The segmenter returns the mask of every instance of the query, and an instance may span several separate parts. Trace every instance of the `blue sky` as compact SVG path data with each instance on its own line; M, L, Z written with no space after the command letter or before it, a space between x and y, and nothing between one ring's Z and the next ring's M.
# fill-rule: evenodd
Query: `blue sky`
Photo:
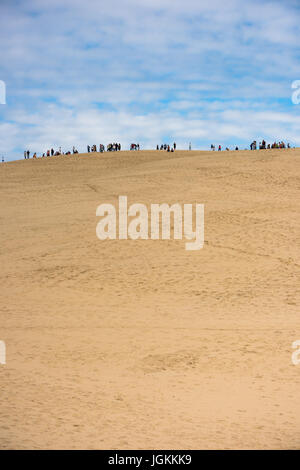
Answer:
M73 145L85 152L87 144L96 144L120 141L125 149L132 142L140 142L143 148L154 148L157 143L176 141L179 148L187 148L190 141L193 148L208 149L211 143L248 148L251 140L284 140L300 147L300 106L292 103L292 81L300 79L300 5L298 1L207 0L85 0L0 0L0 79L6 83L6 104L0 104L0 156L5 155L6 161L22 158L25 148L40 154L52 147L70 151Z

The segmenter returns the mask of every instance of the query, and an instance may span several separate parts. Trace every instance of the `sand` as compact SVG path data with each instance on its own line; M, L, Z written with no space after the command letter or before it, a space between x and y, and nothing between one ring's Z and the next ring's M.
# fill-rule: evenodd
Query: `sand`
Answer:
M0 339L6 342L6 365L0 365L0 448L5 449L288 449L300 448L300 367L292 364L292 342L300 339L299 272L300 149L275 150L261 151L215 152L178 151L174 153L145 151L65 156L0 164L1 236L1 294ZM99 240L96 236L96 207L102 203L118 204L118 195L128 195L128 203L205 203L205 245L201 251L185 251L185 240Z

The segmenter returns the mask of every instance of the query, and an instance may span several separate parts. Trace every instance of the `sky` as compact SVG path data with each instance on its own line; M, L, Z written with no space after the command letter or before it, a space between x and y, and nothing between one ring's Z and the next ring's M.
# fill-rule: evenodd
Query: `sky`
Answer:
M40 155L52 147L56 149L61 146L63 151L72 150L73 144L82 153L88 144L120 142L125 150L133 142L140 143L142 149L156 148L156 144L177 142L177 148L188 149L190 141L193 149L209 149L211 144L248 149L252 140L284 140L294 146L300 146L300 105L292 101L292 83L300 78L300 4L298 0L270 1L258 0L84 0L0 0L0 81L6 85L5 104L0 104L0 157L4 155L6 161L23 158L23 152L28 149ZM4 101L3 90L0 85L0 103Z

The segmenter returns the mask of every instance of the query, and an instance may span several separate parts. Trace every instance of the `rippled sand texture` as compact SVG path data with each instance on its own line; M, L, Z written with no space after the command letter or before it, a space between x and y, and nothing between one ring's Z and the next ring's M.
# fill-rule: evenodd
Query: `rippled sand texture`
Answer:
M144 151L57 157L0 164L1 293L0 336L7 346L7 365L0 365L0 448L145 449L300 448L300 367L292 364L292 342L300 339L299 278L300 200L300 149L278 150L267 151L211 152L176 152ZM201 251L185 251L185 241L126 240L100 241L96 236L96 207L103 202L118 204L118 195L127 195L129 203L205 203L205 245Z

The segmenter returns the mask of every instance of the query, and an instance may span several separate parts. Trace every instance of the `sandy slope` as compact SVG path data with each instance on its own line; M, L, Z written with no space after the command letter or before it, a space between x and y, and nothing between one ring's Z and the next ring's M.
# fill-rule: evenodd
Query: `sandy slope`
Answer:
M291 363L292 342L300 338L299 269L300 149L247 152L148 152L60 157L0 164L1 232L1 295L0 340L6 340L8 364L0 366L0 448L7 448L280 448L300 448L300 367ZM96 237L96 207L103 202L117 203L118 195L128 195L128 203L205 203L205 245L203 250L191 252L184 250L184 241L99 241Z

